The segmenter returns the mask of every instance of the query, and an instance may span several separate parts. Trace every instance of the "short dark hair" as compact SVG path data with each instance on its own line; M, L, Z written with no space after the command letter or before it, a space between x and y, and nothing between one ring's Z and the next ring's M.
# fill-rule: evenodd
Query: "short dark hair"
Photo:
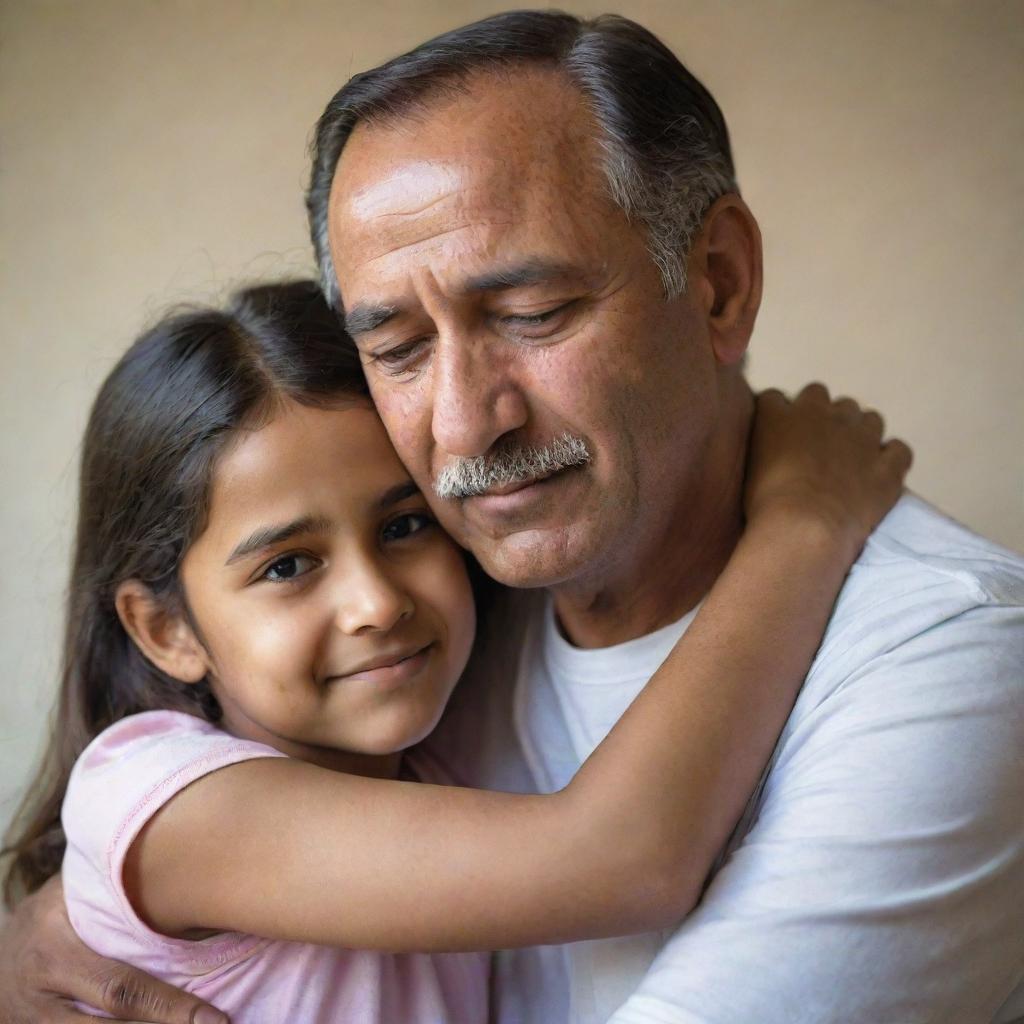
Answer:
M587 99L600 126L606 179L610 196L629 218L646 229L649 253L659 270L667 297L685 290L685 258L708 208L720 195L737 190L727 127L721 111L710 93L654 34L631 20L613 14L586 20L559 11L525 11L502 13L447 32L386 63L351 78L330 101L318 123L311 149L312 172L306 201L312 237L326 297L337 310L342 302L330 255L327 232L329 195L339 157L356 123L399 116L441 90L456 88L473 73L519 64L548 66L563 72Z

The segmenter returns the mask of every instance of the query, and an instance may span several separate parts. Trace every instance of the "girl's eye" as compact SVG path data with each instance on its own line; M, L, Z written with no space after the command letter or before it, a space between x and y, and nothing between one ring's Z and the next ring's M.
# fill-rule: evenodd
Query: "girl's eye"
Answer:
M302 576L318 566L318 560L309 555L297 554L290 554L277 559L266 568L262 574L261 578L271 582L289 582Z
M434 521L432 517L425 513L408 513L399 516L389 522L382 530L382 538L385 542L398 541L417 533L433 525Z

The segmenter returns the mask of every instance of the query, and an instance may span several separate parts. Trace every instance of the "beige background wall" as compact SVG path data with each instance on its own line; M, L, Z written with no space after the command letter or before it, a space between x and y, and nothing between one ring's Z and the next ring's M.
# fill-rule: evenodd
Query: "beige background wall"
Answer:
M0 346L0 652L0 826L5 824L38 746L52 697L79 434L96 384L138 328L168 301L215 298L240 278L293 273L309 265L301 196L308 131L328 98L349 75L448 27L500 9L500 3L411 0L279 0L5 0L0 8ZM1013 0L861 0L721 0L620 0L619 9L659 32L716 94L731 124L741 184L765 231L767 287L752 358L752 380L792 388L815 376L884 410L893 429L913 442L918 456L911 485L968 524L1020 550L1024 545L1024 5ZM563 0L574 13L599 13L603 6Z

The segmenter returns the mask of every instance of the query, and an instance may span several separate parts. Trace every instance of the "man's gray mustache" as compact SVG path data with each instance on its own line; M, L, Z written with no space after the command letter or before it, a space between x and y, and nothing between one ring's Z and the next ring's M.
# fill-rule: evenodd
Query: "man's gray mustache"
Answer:
M448 500L480 496L492 488L548 476L563 469L588 464L592 458L586 444L581 438L567 433L543 446L526 445L504 447L489 455L457 459L444 467L435 481L434 490L439 498Z

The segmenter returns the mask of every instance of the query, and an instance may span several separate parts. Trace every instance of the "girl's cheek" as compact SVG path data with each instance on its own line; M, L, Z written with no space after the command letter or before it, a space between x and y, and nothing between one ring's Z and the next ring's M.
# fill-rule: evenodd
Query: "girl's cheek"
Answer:
M469 579L461 552L452 544L437 565L435 578L427 593L434 595L435 606L445 621L453 654L467 657L475 634L476 622L475 604Z
M439 549L430 569L432 590L439 595L444 595L445 605L464 605L467 601L472 604L472 594L467 571L461 551L452 544L446 544L443 548Z
M251 608L242 609L220 659L226 671L233 666L248 678L281 674L282 669L299 658L302 652L302 618L281 607L268 609L255 609Z
M315 616L310 612L295 607L284 610L279 614L268 618L252 639L253 650L268 662L276 665L291 662L296 663L309 656L316 645L318 636L326 627L319 621L322 616Z

